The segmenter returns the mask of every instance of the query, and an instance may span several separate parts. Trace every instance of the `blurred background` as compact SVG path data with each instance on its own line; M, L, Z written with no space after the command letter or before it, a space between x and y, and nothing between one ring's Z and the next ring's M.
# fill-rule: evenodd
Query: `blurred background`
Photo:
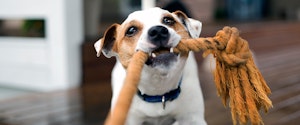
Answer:
M120 23L126 18L128 14L136 10L140 10L143 2L138 0L25 0L0 0L0 124L7 125L102 125L109 110L111 94L110 79L110 74L115 61L114 57L109 60L102 56L97 58L93 45L95 41L102 37L104 30L114 23ZM251 48L255 54L257 64L270 87L273 92L270 96L274 106L269 113L261 113L266 125L296 125L300 124L300 23L300 0L280 0L154 0L152 4L170 11L181 10L189 16L202 22L203 26L201 37L214 36L216 32L225 26L236 26L241 32L241 36L249 42ZM204 96L206 111L205 116L208 124L215 125L232 124L231 119L230 109L223 106L216 93L210 66L206 64L200 53L196 53L198 64L200 81ZM151 4L151 0L145 0Z

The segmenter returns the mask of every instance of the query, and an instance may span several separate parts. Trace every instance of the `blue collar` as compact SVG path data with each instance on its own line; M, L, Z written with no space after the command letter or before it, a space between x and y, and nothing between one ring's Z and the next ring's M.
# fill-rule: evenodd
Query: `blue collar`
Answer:
M162 95L157 95L151 96L153 95L142 94L140 90L138 90L137 95L143 100L147 102L154 103L161 103L159 102L163 103L163 109L165 106L165 102L168 101L172 101L178 97L181 91L181 87L180 86L182 82L182 77L180 80L177 88L166 93Z

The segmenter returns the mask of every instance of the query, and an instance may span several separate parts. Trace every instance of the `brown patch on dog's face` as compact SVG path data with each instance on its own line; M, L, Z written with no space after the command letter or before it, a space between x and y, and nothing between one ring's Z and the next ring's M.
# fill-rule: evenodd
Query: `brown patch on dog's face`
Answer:
M137 44L139 38L141 34L142 28L143 30L143 25L139 22L134 20L127 24L124 24L124 27L123 25L121 30L120 28L120 33L118 39L117 37L118 55L119 59L122 64L126 69L128 65L130 61L130 60L133 55L135 51L135 48Z
M178 17L173 17L175 16L170 13L166 14L164 14L161 20L162 22L162 24L164 24L171 28L175 31L176 31L177 34L181 36L181 38L191 38L188 31L187 30L182 22L183 21L178 19L180 19L178 15L182 16L181 15L181 14L185 17L183 18L187 18L184 13L181 12L181 11L177 11L172 14L174 14ZM188 55L188 53L181 53L180 56L183 57L187 57Z
M162 23L168 26L176 31L178 35L179 34L181 37L182 38L190 38L189 34L184 25L185 24L182 24L181 20L177 20L179 19L175 17L170 13L171 14L165 14L162 19ZM180 11L177 11L172 14L178 15L176 14L180 12L182 13L180 14L184 14ZM173 21L174 21L174 23L169 23Z

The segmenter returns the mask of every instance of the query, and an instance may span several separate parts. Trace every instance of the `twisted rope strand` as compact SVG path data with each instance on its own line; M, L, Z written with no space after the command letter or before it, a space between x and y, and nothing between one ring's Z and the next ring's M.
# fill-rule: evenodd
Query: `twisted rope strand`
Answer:
M140 80L141 74L142 69L148 57L148 54L144 52L140 51L137 51L133 56L131 60L127 69L127 75L125 79L124 84L122 88L118 98L116 104L114 108L111 112L106 119L105 124L106 125L124 125L126 120L133 97L137 91L137 87Z

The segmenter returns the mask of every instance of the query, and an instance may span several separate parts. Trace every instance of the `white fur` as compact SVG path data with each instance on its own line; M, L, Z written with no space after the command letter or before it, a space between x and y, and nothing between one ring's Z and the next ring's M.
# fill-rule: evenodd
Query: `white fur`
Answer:
M156 125L157 124L163 124L162 121L166 121L171 118L176 119L176 124L183 125L206 125L204 118L204 106L202 93L198 77L197 64L193 53L191 52L188 58L178 57L178 61L171 63L172 67L168 68L161 66L153 68L145 65L142 71L142 76L138 87L141 92L150 95L160 95L177 88L180 79L182 76L181 92L178 98L172 101L167 101L165 109L164 110L161 103L153 103L145 102L136 95L134 97L127 120L127 125L140 125L146 121ZM122 23L121 27L130 21L137 20L143 23L143 30L136 49L148 52L151 52L154 45L147 41L147 32L150 27L158 25L165 26L161 23L161 19L164 14L170 12L157 8L135 12L129 15L127 19ZM126 75L126 71L121 64L118 59L112 73L112 86L113 90L112 107L113 108L121 90ZM201 30L201 22L192 19L188 19L188 25L187 29L193 38L199 37ZM174 47L178 44L181 38L172 28L168 28L171 35L168 44ZM94 46L99 46L101 41L97 41ZM99 53L100 49L96 47L96 51Z
M100 50L101 52L102 43L100 38L94 45L94 47L97 53L97 55L96 53L97 57L99 57L101 53Z

